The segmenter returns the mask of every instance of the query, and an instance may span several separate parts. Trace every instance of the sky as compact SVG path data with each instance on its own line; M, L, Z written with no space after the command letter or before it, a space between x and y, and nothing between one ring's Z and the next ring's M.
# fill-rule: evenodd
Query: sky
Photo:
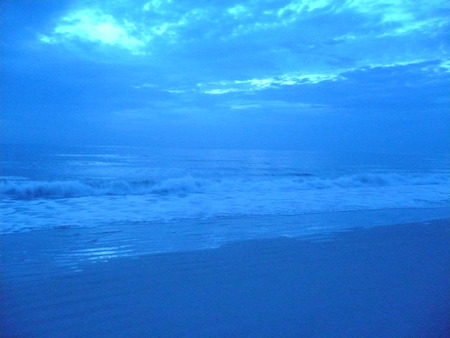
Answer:
M1 83L1 142L9 143L84 145L127 145L174 147L382 151L387 152L447 152L450 148L450 2L446 0L244 0L109 0L2 0L0 5Z

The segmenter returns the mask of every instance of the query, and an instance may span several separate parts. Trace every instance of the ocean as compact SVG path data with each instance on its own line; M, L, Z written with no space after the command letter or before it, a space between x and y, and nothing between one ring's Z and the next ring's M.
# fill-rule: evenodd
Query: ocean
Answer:
M80 259L104 259L110 257L217 247L227 242L246 239L306 236L324 236L328 233L356 227L401 223L448 217L450 201L450 160L447 154L386 154L261 150L192 149L156 149L140 147L47 147L13 145L2 147L1 192L1 234L13 234L56 229L86 237L80 246L73 249L71 256Z
M1 191L1 242L0 335L31 337L227 337L250 336L258 337L443 336L448 332L448 298L450 174L449 156L430 154L370 154L294 151L161 149L121 147L59 147L3 146L2 150Z

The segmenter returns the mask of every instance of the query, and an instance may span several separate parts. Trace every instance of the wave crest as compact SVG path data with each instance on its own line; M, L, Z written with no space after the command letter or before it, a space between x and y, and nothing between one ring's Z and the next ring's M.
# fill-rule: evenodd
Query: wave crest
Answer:
M155 194L161 195L195 193L200 191L202 185L201 181L193 179L192 177L168 179L160 182L156 182L152 180L136 181L130 181L120 180L105 182L55 181L4 181L0 182L0 192L1 196L16 199L55 198L67 198L91 196L112 195L132 195Z
M279 193L284 191L307 190L372 188L392 186L441 185L446 185L450 184L450 178L444 175L437 174L419 175L383 174L370 174L366 173L329 178L322 178L313 176L264 178L263 177L247 179L204 179L194 178L190 176L166 179L158 181L151 180L135 181L120 180L83 182L79 181L40 181L6 180L0 181L0 192L3 197L14 199L61 198L113 195L144 195L148 194L161 195L183 196L195 193L211 192L218 193L243 192L254 195L260 192L268 192Z

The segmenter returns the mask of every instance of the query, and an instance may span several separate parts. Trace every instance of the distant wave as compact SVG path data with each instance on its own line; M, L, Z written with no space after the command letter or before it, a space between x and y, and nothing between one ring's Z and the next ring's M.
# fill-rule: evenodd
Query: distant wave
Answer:
M200 179L189 176L158 181L153 180L131 181L122 180L83 182L79 181L42 181L4 180L0 182L0 192L3 198L20 199L59 198L69 198L91 196L118 195L143 195L148 194L181 196L190 194L207 192L210 188L216 193L225 190L229 192L236 191L247 191L252 194L257 194L259 190L264 191L273 191L278 193L282 191L329 189L338 188L345 189L371 187L417 185L445 185L450 184L450 177L440 174L417 175L387 174L357 174L332 178L322 178L309 175L298 175L290 177L239 179Z
M357 175L342 176L331 180L321 179L313 181L319 185L316 186L320 187L323 182L325 186L350 187L377 186L415 185L431 185L446 184L450 182L450 177L441 174L415 175L407 174L409 175L393 174L355 174Z

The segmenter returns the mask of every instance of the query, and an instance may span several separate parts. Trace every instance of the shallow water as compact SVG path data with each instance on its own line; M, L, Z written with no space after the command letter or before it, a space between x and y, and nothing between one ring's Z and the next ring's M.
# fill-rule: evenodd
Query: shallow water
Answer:
M1 252L5 276L11 272L15 278L40 278L54 272L77 271L82 264L92 262L102 262L123 257L137 257L150 254L191 251L216 248L228 243L245 240L284 237L323 241L333 237L335 233L360 228L399 224L419 221L424 222L434 220L450 218L450 211L446 208L434 208L430 209L394 209L353 211L285 216L233 217L199 220L184 220L165 222L136 222L128 225L120 222L88 228L61 227L0 235L3 245Z

